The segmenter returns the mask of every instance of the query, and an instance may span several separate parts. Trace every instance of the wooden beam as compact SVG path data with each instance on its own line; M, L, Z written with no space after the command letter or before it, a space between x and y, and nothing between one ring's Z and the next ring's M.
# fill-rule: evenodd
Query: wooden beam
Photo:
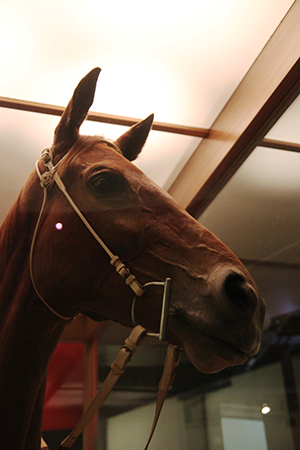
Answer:
M97 393L98 383L98 351L97 338L107 326L108 322L96 322L83 315L79 315L70 325L66 325L60 341L63 342L80 343L84 343L84 359L83 364L84 368L83 379L83 409L85 411ZM83 432L83 450L93 450L96 448L96 444L98 425L98 416L96 415L91 422Z
M275 149L284 150L295 152L300 152L300 144L289 142L264 138L258 145L263 147Z
M248 156L300 92L300 43L299 34L300 12L300 1L296 1L291 8L258 57L224 108L215 121L210 131L209 137L201 142L183 169L169 189L169 193L192 214L196 216L204 210Z
M84 343L84 370L83 391L84 411L86 410L96 395L98 387L98 348L96 340L92 340ZM83 450L95 450L96 446L97 433L98 427L98 417L97 413L90 423L85 429L83 433Z
M0 97L0 107L44 114L50 115L61 116L65 108L64 107L23 100L15 99L4 97ZM208 137L209 129L174 124L170 124L165 122L160 122L154 121L152 128L153 130L166 132L203 138ZM140 119L95 112L90 112L87 117L87 120L109 124L126 126L130 127L140 121Z
M51 115L61 116L64 108L60 106L9 98L7 97L0 97L0 107L11 109L22 110L26 111ZM176 125L164 122L156 122L152 125L154 130L165 132L192 136L202 138L208 138L210 134L210 129L180 125ZM131 126L138 122L140 119L95 112L90 112L87 118L87 120L118 125ZM300 144L270 139L263 139L259 144L260 146L278 149L300 152Z

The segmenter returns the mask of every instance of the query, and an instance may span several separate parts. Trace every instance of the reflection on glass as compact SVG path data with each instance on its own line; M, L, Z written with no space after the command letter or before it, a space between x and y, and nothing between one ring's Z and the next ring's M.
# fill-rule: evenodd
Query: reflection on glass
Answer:
M227 369L215 375L198 374L185 360L179 367L174 387L174 396L168 399L151 446L157 450L169 448L173 450L278 450L298 450L300 446L300 416L299 407L300 375L300 153L261 147L257 147L230 181L200 216L199 220L225 242L245 264L255 279L267 303L267 320L260 352L243 366ZM107 450L121 448L143 448L154 409L154 402L109 418L107 424ZM267 137L286 140L289 134L284 132L285 115ZM287 130L299 120L291 120L291 111L297 111L300 101L287 112ZM129 431L131 423L136 423L138 431L133 435ZM298 136L299 126L292 136Z

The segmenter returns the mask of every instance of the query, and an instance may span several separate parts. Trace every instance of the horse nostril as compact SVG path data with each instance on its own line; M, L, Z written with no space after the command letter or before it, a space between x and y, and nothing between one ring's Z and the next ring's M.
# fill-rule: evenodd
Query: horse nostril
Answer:
M230 301L237 307L249 313L254 312L256 305L257 301L257 297L255 293L251 287L246 283L245 278L241 274L235 273L231 273L226 277L225 282L225 291Z

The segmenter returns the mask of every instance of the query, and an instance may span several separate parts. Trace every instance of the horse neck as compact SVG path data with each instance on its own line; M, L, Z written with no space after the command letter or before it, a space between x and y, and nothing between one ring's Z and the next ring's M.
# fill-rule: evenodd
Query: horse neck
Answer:
M34 450L39 448L44 389L48 363L63 330L65 323L48 310L36 295L31 282L29 268L29 256L31 242L38 213L37 206L41 204L41 194L32 176L9 213L0 230L0 385L0 450L12 449L17 450Z

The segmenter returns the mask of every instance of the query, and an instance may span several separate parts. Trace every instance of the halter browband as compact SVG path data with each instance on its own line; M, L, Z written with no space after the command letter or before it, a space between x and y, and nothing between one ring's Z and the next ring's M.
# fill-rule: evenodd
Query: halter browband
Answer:
M47 189L51 186L53 179L57 185L81 220L93 236L110 258L110 264L115 267L116 271L130 288L132 289L135 295L132 305L131 314L133 325L136 325L134 310L137 297L141 297L148 286L157 285L164 287L162 307L160 329L160 333L146 333L151 336L158 337L160 341L164 341L165 339L169 309L170 285L171 281L168 277L164 282L151 282L141 285L125 264L120 260L119 256L113 254L96 232L79 209L69 194L57 171L57 167L62 162L66 155L54 166L52 160L52 155L51 148L47 148L42 151L41 159L47 171L41 174L38 164L39 160L36 163L36 171L44 191L44 198L35 229L30 252L30 271L32 283L37 294L46 306L56 315L61 319L69 321L74 318L62 316L47 303L40 294L34 281L33 270L33 255L39 227L46 202ZM113 143L109 141L103 140L102 141L113 147L120 153L120 149Z

